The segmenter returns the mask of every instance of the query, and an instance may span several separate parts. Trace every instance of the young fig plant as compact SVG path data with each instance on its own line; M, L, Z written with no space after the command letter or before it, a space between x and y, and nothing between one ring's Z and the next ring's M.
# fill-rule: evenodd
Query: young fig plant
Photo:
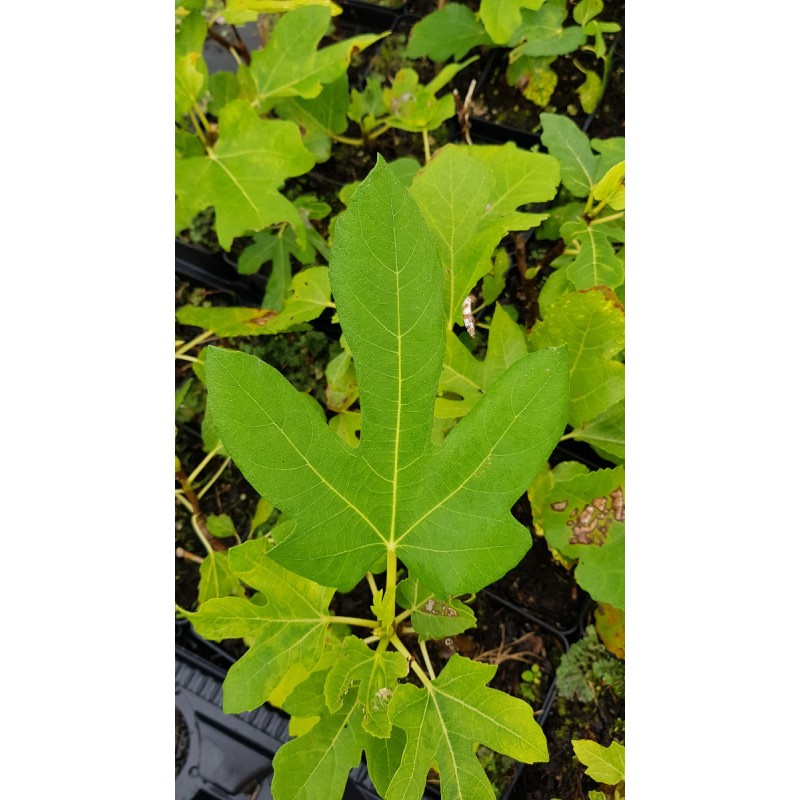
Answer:
M238 714L279 696L301 735L282 747L274 761L273 793L277 800L342 798L349 771L365 753L371 778L385 800L413 800L422 796L431 767L437 770L444 800L494 800L494 791L474 752L478 743L527 763L547 760L547 743L528 703L488 687L497 668L454 654L437 676L424 641L472 627L476 617L457 596L481 590L518 563L531 544L530 532L509 511L545 462L563 432L568 414L569 374L566 347L548 348L522 357L500 376L439 445L433 442L434 407L449 324L443 307L442 270L433 236L410 193L380 158L337 223L328 276L358 378L362 427L358 448L349 447L279 372L249 354L209 347L207 357L208 406L225 449L259 493L283 511L282 524L271 537L251 540L229 550L230 569L256 594L211 599L187 616L201 635L215 640L242 636L251 649L230 669L223 688L225 711ZM335 592L350 592L365 576L372 590L372 619L336 616L330 608ZM337 622L366 631L366 638L342 634ZM386 574L380 589L375 572ZM411 621L415 639L405 638Z

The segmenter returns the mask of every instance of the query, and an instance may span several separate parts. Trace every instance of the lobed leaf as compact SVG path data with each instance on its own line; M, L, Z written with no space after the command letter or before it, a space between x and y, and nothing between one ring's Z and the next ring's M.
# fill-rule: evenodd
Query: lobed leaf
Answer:
M572 740L573 749L579 761L587 767L586 775L599 782L613 786L625 779L625 747L614 740L607 748L591 740Z
M328 710L333 714L342 708L353 684L358 682L357 701L364 730L378 738L388 738L392 728L388 715L388 705L399 679L407 675L409 669L407 660L401 653L372 650L356 636L349 636L344 639L336 660L328 673L324 688L324 695Z
M232 595L243 595L243 588L239 580L232 571L228 563L227 553L211 551L202 562L199 569L200 579L198 587L198 603L202 604L213 598L220 598Z
M415 59L425 56L435 61L442 62L452 57L458 60L474 47L484 45L492 45L492 40L473 11L466 6L458 3L449 3L427 15L412 28L407 48L407 57Z
M475 662L454 654L437 678L421 688L407 684L398 688L388 708L392 723L406 731L406 742L400 764L386 792L386 800L404 800L422 796L429 768L435 764L439 773L442 795L445 800L495 800L494 791L474 752L473 744L480 743L525 763L548 760L547 745L543 732L534 720L531 707L523 701L486 687L496 671L496 666Z
M479 12L479 16L492 40L497 44L507 44L522 21L521 9L538 10L546 0L481 0Z
M303 146L298 127L293 123L281 120L261 120L246 101L238 100L228 104L220 113L218 139L214 148L205 155L179 159L176 163L176 192L182 204L182 213L196 213L210 206L215 206L215 229L223 249L229 250L233 239L250 231L258 231L272 224L287 221L296 226L302 224L296 208L278 192L286 178L306 173L314 164L314 158Z
M271 788L275 800L339 800L343 797L349 772L360 763L361 755L367 735L360 727L358 706L354 693L346 701L341 709L333 714L323 712L321 719L309 732L284 744L278 751L273 761L274 775Z
M624 365L613 358L624 348L624 310L609 289L598 288L571 293L554 300L546 309L544 320L532 329L528 344L538 348L566 342L569 348L570 374L570 401L569 424L576 428L605 411L624 397Z
M334 591L288 572L269 557L270 544L265 538L246 542L228 551L229 567L238 578L269 597L265 605L239 597L226 597L207 600L196 613L184 613L202 637L213 640L235 637L253 637L254 643L247 653L230 668L223 684L223 710L227 713L238 713L256 708L264 702L279 684L285 672L297 662L310 669L317 663L323 650L329 619L327 610Z
M580 26L564 26L567 15L565 0L546 0L545 4L537 10L522 9L521 13L521 23L509 40L508 45L516 46L512 57L523 55L539 57L564 55L578 49L586 40L586 34Z
M615 252L612 241L618 239L616 231L612 226L605 224L597 225L582 219L566 222L561 228L561 235L567 247L578 248L578 253L566 268L566 275L576 289L589 289L595 286L605 285L615 289L624 282L624 263Z
M506 573L530 547L530 534L508 511L543 464L562 433L567 409L568 361L563 347L526 355L499 378L439 447L432 443L433 408L443 357L442 275L433 238L409 193L382 160L358 189L337 224L329 274L341 324L354 359L360 394L362 434L356 450L346 445L277 371L248 354L208 348L209 407L226 450L258 491L296 523L269 555L287 569L344 591L351 589L377 560L393 550L415 577L441 597L476 591Z
M318 50L319 43L327 31L330 21L330 9L320 5L308 5L293 10L282 17L275 26L266 47L253 53L249 72L255 87L254 102L263 113L268 110L281 98L294 97L313 98L320 94L323 84L332 82L345 72L354 51L364 49L387 34L363 34Z
M512 230L526 230L544 221L546 214L518 212L520 205L551 200L555 195L559 180L558 162L550 156L521 150L511 143L500 146L479 146L447 145L414 177L411 192L434 236L444 270L444 303L447 326L462 322L462 302L482 277L492 270L492 255L500 239Z

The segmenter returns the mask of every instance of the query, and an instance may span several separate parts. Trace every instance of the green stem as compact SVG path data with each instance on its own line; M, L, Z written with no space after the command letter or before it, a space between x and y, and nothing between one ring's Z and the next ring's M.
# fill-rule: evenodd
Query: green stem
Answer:
M365 142L363 137L359 139L354 138L350 137L341 136L328 132L326 133L334 140L341 143L348 144L354 146L363 146Z
M397 557L394 543L390 543L390 549L387 550L387 566L385 596L387 607L390 609L391 619L381 620L387 629L390 629L394 622L394 612L396 604L397 563Z
M210 124L205 114L200 106L195 102L194 105L194 109L204 129L204 131L207 137L210 136L210 130L211 132Z
M366 572L366 578L371 590L374 599L377 594L378 594L378 590L376 582L374 577L371 572Z
M429 138L427 129L423 129L422 133L425 155L426 164L429 163L431 156Z
M198 500L202 498L218 479L230 463L232 458L228 457L219 468L209 481L197 494Z
M394 622L395 628L398 623L402 621L411 616L413 610L406 610L400 614L395 617Z
M391 636L391 643L407 660L410 666L414 671L426 687L430 686L431 680L421 668L414 657L403 644L397 635Z
M602 224L606 222L613 221L624 217L625 211L620 211L620 212L603 217L599 219L593 219L591 225L598 225Z
M191 523L194 530L197 536L200 540L206 549L210 557L212 554L212 549L208 541L203 533L200 528L197 521L197 515L192 515L191 519Z
M183 355L177 355L174 357L178 360L186 361L192 363L199 363L200 359L191 356Z
M222 448L222 444L220 442L213 450L209 452L194 471L188 476L187 480L190 486L193 485L195 480L205 467Z
M430 676L431 680L435 680L436 676L428 653L426 645L424 640L420 640L419 644L428 672Z
M328 623L339 623L353 625L361 627L365 627L373 629L379 626L381 624L376 620L369 620L362 618L343 616L337 616L328 616L327 619Z
M204 148L207 152L211 152L210 144L204 130L197 117L193 109L189 109L188 113L196 134L202 142Z
M188 551L181 547L176 547L176 556L185 560L190 561L197 564L203 564L204 559L200 557L195 554Z
M214 335L213 331L203 331L202 333L186 344L181 343L180 349L176 350L175 356L177 357L184 354L194 347L200 344Z
M177 499L191 512L194 512L194 509L190 502L186 498L183 494L181 490L176 490L175 494Z
M384 123L375 127L371 132L367 134L366 139L371 140L377 138L388 130L392 126L388 124Z

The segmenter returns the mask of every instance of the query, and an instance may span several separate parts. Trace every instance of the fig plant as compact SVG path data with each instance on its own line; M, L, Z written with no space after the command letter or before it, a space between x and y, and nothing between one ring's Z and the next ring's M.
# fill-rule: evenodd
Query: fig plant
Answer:
M228 551L229 570L251 590L247 595L210 598L193 613L180 609L202 637L217 640L242 637L250 649L229 671L223 687L225 711L238 714L272 700L290 712L295 738L280 749L274 761L273 795L279 800L341 797L349 771L365 753L370 777L386 800L421 798L430 768L437 769L444 799L492 800L494 792L474 750L479 743L526 763L547 760L547 744L528 703L487 686L497 668L454 654L437 676L424 642L473 627L476 617L459 598L496 581L521 560L531 543L529 530L510 515L510 508L540 471L564 431L569 409L569 363L565 347L547 347L519 358L487 388L440 444L434 442L434 407L445 354L445 334L451 323L437 242L415 199L380 158L337 222L327 277L358 380L362 432L357 447L349 446L327 426L318 406L293 388L278 371L246 353L211 347L206 350L207 405L224 448L258 492L283 512L281 525ZM348 592L365 579L372 593L372 618L339 616L330 611L335 592ZM353 628L366 632L363 639L348 633Z

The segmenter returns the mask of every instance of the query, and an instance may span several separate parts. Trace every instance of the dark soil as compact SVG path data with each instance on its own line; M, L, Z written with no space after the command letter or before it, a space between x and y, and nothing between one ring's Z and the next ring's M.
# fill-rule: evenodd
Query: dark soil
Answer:
M586 776L586 769L575 757L571 741L575 739L590 739L604 746L610 745L613 740L624 744L624 701L609 690L600 693L596 701L591 703L558 700L546 719L544 730L548 743L550 762L525 766L512 794L512 800L551 800L556 797L565 800L584 800L592 789L599 790L598 784Z

